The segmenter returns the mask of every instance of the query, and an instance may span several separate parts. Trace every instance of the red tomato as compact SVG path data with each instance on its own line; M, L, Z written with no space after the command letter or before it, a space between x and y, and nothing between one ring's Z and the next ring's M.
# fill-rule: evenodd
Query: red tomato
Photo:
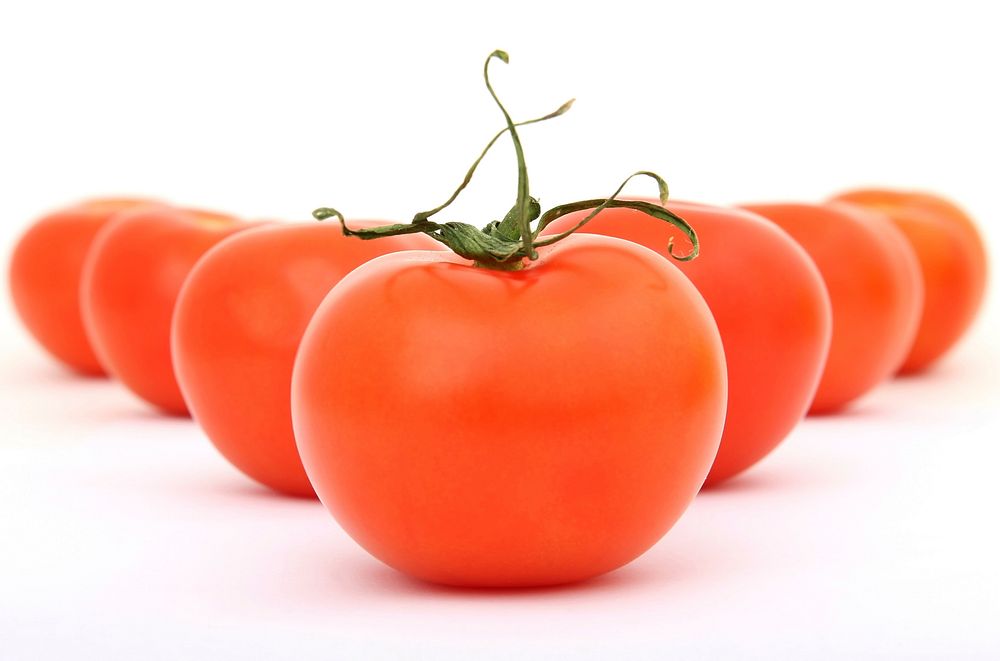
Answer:
M184 279L202 254L222 238L252 225L221 214L156 205L143 207L122 213L98 233L84 265L81 293L81 301L85 328L102 364L138 396L167 412L184 414L187 410L174 376L170 356L170 323L175 301Z
M296 359L292 382L292 417L303 464L319 496L349 534L380 560L415 577L440 583L471 586L528 586L572 582L613 570L643 553L673 525L702 485L717 450L727 404L725 364L718 332L703 298L678 269L650 250L621 240L595 236L571 236L555 246L538 249L540 257L517 272L480 268L451 253L405 252L379 257L354 271L333 288L309 323Z
M899 230L884 215L847 205L775 204L758 204L745 207L777 223L805 248L818 266L830 295L833 317L833 328L830 352L811 411L819 413L837 411L892 375L901 365L917 331L923 299L923 285L916 257Z
M187 278L173 313L172 352L176 376L191 413L224 457L250 477L274 489L295 495L314 496L314 491L302 467L293 437L289 402L292 364L305 327L323 298L338 281L356 267L377 256L400 250L436 248L437 243L424 235L389 237L374 242L345 237L339 226L313 223L256 228L227 238L204 255Z
M833 199L854 204L884 212L903 233L916 253L924 281L924 305L918 332L900 371L906 373L918 372L935 362L959 340L972 323L982 303L987 277L987 259L984 244L972 219L950 201L927 193L871 189L853 191L839 195Z
M84 330L79 301L80 280L85 256L98 230L118 212L145 202L132 199L99 199L81 203L49 214L37 220L21 238L15 247L10 266L10 286L15 307L23 323L38 342L58 360L82 374L102 376L105 372L98 361Z
M829 348L831 331L830 304L821 276L809 256L782 229L748 211L671 201L668 208L688 221L698 233L702 249L697 259L677 264L703 295L718 325L726 355L729 387L728 411L720 449L705 484L716 484L752 466L774 449L803 417L815 394ZM629 208L605 209L579 231L628 239L666 255L670 239L681 241L681 233L671 225ZM577 224L589 211L567 215L548 226L544 234L560 233Z

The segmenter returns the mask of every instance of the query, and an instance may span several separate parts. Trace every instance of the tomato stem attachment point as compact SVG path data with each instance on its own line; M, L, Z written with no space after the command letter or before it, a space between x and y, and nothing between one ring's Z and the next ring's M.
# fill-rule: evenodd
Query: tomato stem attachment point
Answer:
M514 122L492 87L489 77L489 65L494 58L509 63L507 52L496 50L490 54L484 65L483 74L487 89L503 115L507 126L494 136L468 170L463 181L444 203L430 210L415 214L411 222L355 229L349 228L343 215L335 209L327 207L316 209L312 215L318 220L337 218L344 234L366 240L405 234L423 233L443 244L461 257L471 260L478 266L498 270L520 270L526 261L538 259L536 248L551 245L579 230L606 208L631 208L674 225L688 238L692 247L686 255L679 256L674 253L673 238L668 242L668 252L675 260L688 261L698 256L699 245L696 233L682 218L665 208L669 194L666 182L658 175L649 171L639 171L627 177L609 197L572 202L554 207L542 214L539 201L530 195L526 163L517 127L540 122L560 116L571 108L573 99L549 114L522 122ZM439 223L429 219L453 203L470 182L478 166L489 151L505 133L509 133L515 150L518 171L517 194L515 203L502 220L491 222L481 229L470 224L454 221ZM646 201L616 199L624 188L634 177L650 177L657 183L660 205ZM567 214L588 209L593 210L573 227L561 233L540 237L540 233L553 221Z

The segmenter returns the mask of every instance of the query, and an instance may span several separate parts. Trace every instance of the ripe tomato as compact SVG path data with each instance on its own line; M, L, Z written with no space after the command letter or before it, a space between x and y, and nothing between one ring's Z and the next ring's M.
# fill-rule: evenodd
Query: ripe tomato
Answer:
M984 244L972 219L954 204L940 197L926 193L871 189L853 191L836 196L834 200L855 204L885 213L903 233L917 255L924 282L924 304L918 332L900 371L906 373L919 372L937 360L959 340L973 322L983 299L987 276L987 259Z
M821 276L810 258L788 235L773 224L748 211L672 201L667 206L690 223L698 233L701 249L698 259L677 264L703 295L718 325L726 355L729 387L728 410L720 448L705 485L716 484L751 467L775 448L805 414L815 394L829 348L831 331L830 304ZM603 210L579 231L628 239L666 255L669 242L682 236L676 228L635 210L620 208ZM566 215L547 227L545 234L562 232L578 223L587 212Z
M776 204L755 204L747 208L777 223L802 245L818 266L830 295L833 317L833 328L830 352L811 411L819 413L836 411L864 394L894 373L902 363L917 331L923 299L923 286L916 257L899 230L884 215L846 205Z
M292 382L292 418L302 461L319 496L349 534L374 555L399 570L429 581L468 586L520 586L554 584L584 579L615 569L644 552L674 524L702 485L717 450L727 404L725 364L718 332L703 298L680 271L654 252L629 242L598 236L573 236L539 251L539 259L514 272L482 268L448 252L402 252L379 257L355 270L333 288L307 327L295 363Z
M158 205L123 212L98 233L85 262L81 287L81 301L85 328L101 362L109 372L140 397L167 412L182 414L187 410L173 374L170 355L170 323L175 300L185 278L199 257L213 245L228 235L251 226L226 215Z
M362 241L344 236L339 226L312 224L260 227L228 237L206 253L188 276L175 307L172 332L172 351L175 374L192 415L225 458L250 477L278 491L304 496L315 495L302 466L293 436L289 401L292 366L303 331L322 299L339 280L356 267L377 256L402 249L434 249L438 244L424 235L389 237L379 241Z
M74 370L87 375L101 375L105 373L98 361L84 331L79 299L80 281L85 256L98 230L118 212L145 202L133 199L96 199L62 209L38 219L19 240L12 255L9 278L14 305L23 323L36 340L54 357Z

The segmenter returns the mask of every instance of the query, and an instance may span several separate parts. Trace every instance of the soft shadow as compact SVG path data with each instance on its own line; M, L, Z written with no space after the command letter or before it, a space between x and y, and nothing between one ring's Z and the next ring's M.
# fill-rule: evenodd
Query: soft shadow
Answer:
M436 604L485 606L498 603L566 604L577 603L594 605L642 594L667 595L695 589L700 582L718 583L720 576L735 572L741 574L758 571L759 565L751 553L735 550L740 546L738 538L730 544L719 544L719 531L711 531L711 522L707 530L696 534L669 535L637 559L614 571L584 581L557 585L517 588L481 588L441 585L412 578L382 563L345 537L334 545L326 534L316 536L312 545L296 541L285 556L294 570L257 585L262 597L253 601L263 608L300 609L308 613L339 611L356 613L360 610L383 613L386 608L410 608Z
M318 498L314 495L310 496L294 494L278 491L256 482L249 478L240 479L242 474L237 473L230 479L200 480L194 483L187 483L183 485L186 494L190 493L200 497L264 501L271 502L302 503L316 505L320 504Z
M708 498L738 494L749 494L779 491L801 491L805 489L827 488L840 488L848 476L841 472L832 472L819 473L796 470L771 470L767 468L756 469L752 466L747 472L739 474L732 478L719 483L703 487L697 498Z
M131 406L106 410L107 416L116 421L155 421L171 423L189 423L194 422L189 414L172 412L153 407L140 400L136 400Z
M850 419L868 419L882 416L885 412L879 409L868 401L863 399L850 402L840 408L832 410L815 412L809 412L806 417L806 420L826 421ZM880 387L885 384L880 384Z
M85 384L100 383L110 383L108 375L88 374L76 371L55 362L34 362L26 363L21 360L5 360L4 373L5 379L23 386L44 386L63 385L77 383Z
M547 597L561 597L574 594L594 594L620 591L639 586L648 589L651 584L669 580L669 573L651 571L648 567L631 564L613 571L587 580L554 585L521 587L476 587L444 585L416 579L391 568L372 558L368 558L368 563L352 568L357 574L357 580L378 592L399 596L412 596L448 600L508 600L529 599L534 600Z
M721 495L732 493L742 493L766 491L783 487L781 476L776 477L772 475L761 476L757 473L743 473L719 483L703 486L697 497Z
M975 372L975 366L964 361L950 360L946 357L917 371L895 373L891 379L910 383L934 379L963 379L967 374Z

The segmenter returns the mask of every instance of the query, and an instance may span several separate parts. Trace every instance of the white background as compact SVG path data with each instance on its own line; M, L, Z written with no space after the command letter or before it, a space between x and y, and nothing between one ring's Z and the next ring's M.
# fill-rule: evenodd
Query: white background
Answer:
M305 220L314 206L335 205L349 216L401 219L444 199L501 119L480 83L481 62L494 47L510 51L511 65L494 67L494 84L516 119L543 114L573 96L578 102L568 116L523 131L533 186L545 205L604 195L634 169L653 169L666 176L676 197L717 203L777 199L813 200L861 183L926 188L953 196L978 219L994 251L1000 239L996 65L1000 52L988 3L837 2L627 3L406 4L151 2L5 3L0 10L0 244L5 255L32 218L51 207L94 194L145 194L249 216ZM276 498L230 470L190 421L159 418L113 383L70 378L36 349L4 300L0 317L0 659L440 657L527 657L996 658L1000 651L1000 542L996 528L1000 456L997 287L977 325L958 349L927 376L887 383L842 416L807 420L766 463L724 488L701 495L676 528L642 559L603 579L564 589L518 592L449 591L412 582L379 565L351 542L315 502ZM451 218L481 223L503 214L515 196L512 150L503 142Z

